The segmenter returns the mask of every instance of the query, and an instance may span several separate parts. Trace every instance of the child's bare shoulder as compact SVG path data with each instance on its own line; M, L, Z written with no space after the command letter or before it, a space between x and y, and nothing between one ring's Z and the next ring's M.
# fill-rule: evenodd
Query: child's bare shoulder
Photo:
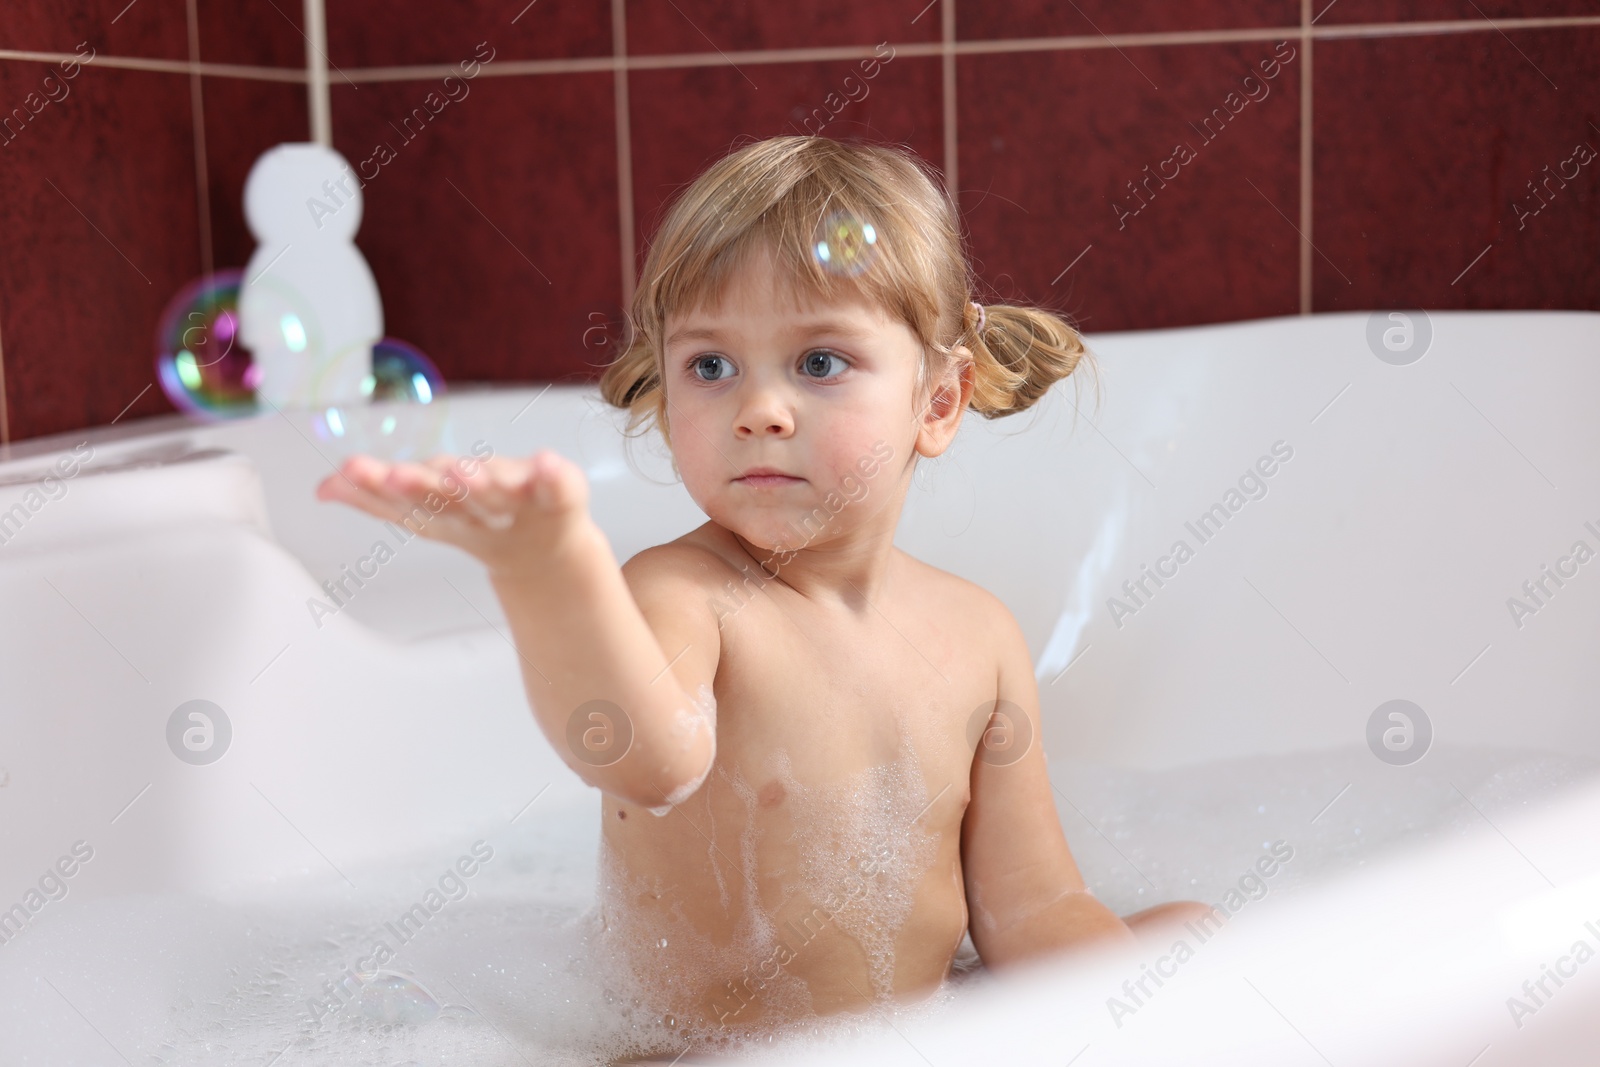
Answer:
M642 549L621 566L623 575L635 597L666 598L680 599L686 594L713 593L738 572L727 559L726 550L712 538L708 537L703 527L672 541ZM703 598L696 598L694 602L703 603Z
M721 632L711 592L728 579L722 575L729 566L715 550L686 537L642 550L622 565L621 572L636 604L663 650L681 650L669 664L688 695L700 693L702 685L713 688L721 655Z
M984 641L992 641L998 649L1013 640L1022 640L1021 629L1010 610L1000 598L982 586L969 580L906 555L914 579L926 591L927 607L938 612L938 617Z

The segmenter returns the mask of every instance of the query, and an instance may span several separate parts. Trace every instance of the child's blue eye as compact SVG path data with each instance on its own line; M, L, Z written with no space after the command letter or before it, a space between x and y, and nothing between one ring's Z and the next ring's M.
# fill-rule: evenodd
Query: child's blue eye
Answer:
M727 362L724 357L717 355L703 355L696 358L690 367L701 380L710 381L720 380L726 375L720 374L710 376L700 373L708 362L717 361Z
M826 350L816 350L806 355L803 365L808 373L812 373L813 377L826 378L841 372L848 364L839 356ZM840 365L837 370L830 370L830 360Z

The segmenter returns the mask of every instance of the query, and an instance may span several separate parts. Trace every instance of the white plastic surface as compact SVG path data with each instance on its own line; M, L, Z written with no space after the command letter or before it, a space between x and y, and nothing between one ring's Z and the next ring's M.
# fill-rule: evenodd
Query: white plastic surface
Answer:
M1435 313L1428 355L1403 367L1376 357L1364 312L1088 338L1103 366L1104 406L1064 382L1032 413L993 423L971 416L952 452L921 470L898 538L904 550L995 591L1022 622L1038 671L1050 754L1125 768L1168 768L1237 756L1314 751L1361 743L1374 709L1398 697L1424 708L1436 737L1455 743L1600 756L1600 560L1572 563L1576 541L1600 549L1600 314ZM0 815L0 902L14 901L73 840L91 839L99 855L72 893L97 897L142 891L250 892L322 866L306 842L352 863L393 853L414 835L508 818L546 783L577 786L530 718L497 604L472 560L422 540L407 543L330 619L307 606L386 534L376 521L311 496L343 455L291 412L209 427L175 417L22 444L0 466L0 516L26 510L0 547ZM1040 971L943 1025L834 1062L1028 1062L1081 1063L1575 1063L1600 1014L1600 963L1591 965L1526 1030L1508 1025L1504 1001L1573 937L1564 929L1512 944L1505 916L1541 893L1506 844L1513 839L1600 925L1599 797L1590 792L1452 846L1419 851L1266 907L1171 985L1138 1025L1106 1030L1104 1000L1131 962ZM618 418L586 387L528 387L450 393L445 448L462 453L479 440L505 455L554 446L586 468L597 516L621 559L703 522L655 446L622 443ZM163 734L174 707L199 697L226 708L235 731L228 755L203 769L175 760ZM25 502L42 471L83 442L95 452L81 472ZM1126 591L1182 539L1193 555L1136 600ZM1264 494L1228 508L1229 491L1277 448ZM1512 610L1549 566L1571 571L1529 614ZM1204 541L1188 527L1220 501L1228 518Z

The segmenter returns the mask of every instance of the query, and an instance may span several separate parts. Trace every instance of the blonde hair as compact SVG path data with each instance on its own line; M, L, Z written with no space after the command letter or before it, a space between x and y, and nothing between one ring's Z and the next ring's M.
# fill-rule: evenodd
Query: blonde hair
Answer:
M629 314L630 338L599 379L604 400L629 412L628 431L645 422L658 428L670 446L663 383L664 338L667 316L718 303L733 272L759 247L769 248L781 277L824 302L851 292L905 323L923 346L916 379L920 403L930 385L948 371L958 344L972 352L974 386L969 406L990 420L1023 411L1039 400L1054 383L1072 374L1088 353L1077 330L1062 316L1043 308L998 304L983 308L984 329L974 304L974 281L952 201L924 162L900 146L845 143L814 135L777 137L748 144L714 163L672 202L651 244ZM877 242L866 270L852 277L825 271L812 253L822 221L840 212L873 226Z

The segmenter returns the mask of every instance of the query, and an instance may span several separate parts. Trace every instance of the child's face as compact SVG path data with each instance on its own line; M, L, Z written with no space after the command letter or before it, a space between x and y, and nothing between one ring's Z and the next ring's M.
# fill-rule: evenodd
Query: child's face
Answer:
M762 249L730 279L722 305L667 317L664 379L671 444L678 469L692 498L711 519L755 545L769 549L816 547L876 524L892 534L909 480L913 454L938 455L953 435L970 392L970 375L956 382L960 402L917 406L915 388L921 345L906 324L855 298L822 304L801 296L798 309L779 283L769 255ZM794 477L762 483L743 477L754 468L769 468Z

